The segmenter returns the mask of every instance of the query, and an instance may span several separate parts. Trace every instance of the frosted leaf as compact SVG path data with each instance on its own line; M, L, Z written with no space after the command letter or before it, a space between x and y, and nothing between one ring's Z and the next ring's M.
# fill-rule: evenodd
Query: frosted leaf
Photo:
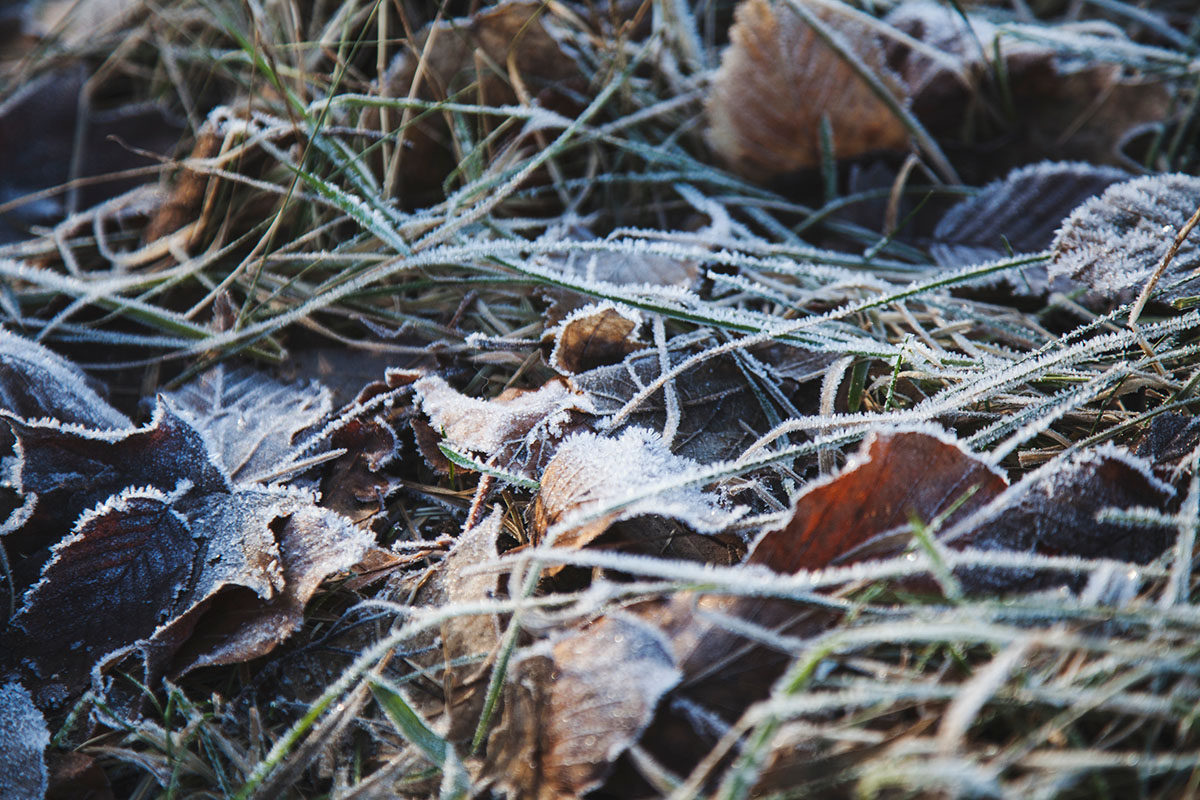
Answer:
M1088 198L1098 195L1111 185L1130 178L1123 170L1074 162L1042 162L1013 170L1004 179L988 184L979 194L952 207L939 222L935 230L931 251L940 266L953 267L985 262L1009 256L1009 249L1020 254L1039 252L1051 246L1061 220ZM1009 280L1019 292L1027 284L1041 292L1048 288L1044 267L1025 269L1025 280L1014 277Z
M48 785L48 775L44 754L50 738L43 715L35 706L28 692L19 683L8 683L0 687L0 766L0 800L37 800L45 795Z
M1158 528L1136 528L1096 519L1103 509L1151 508L1165 511L1175 491L1153 476L1148 462L1112 445L1055 459L1029 475L945 533L945 542L952 547L1103 558L1144 564L1158 557L1174 540L1176 531ZM971 569L962 576L964 587L977 592L1018 590L1062 583L1070 579L1056 573Z
M912 539L908 534L912 515L927 524L961 500L951 522L984 505L1006 488L1005 479L984 461L966 451L955 439L932 428L926 430L873 432L866 438L859 453L835 476L809 484L794 503L788 520L782 528L766 531L755 544L747 560L784 573L819 569L835 563L851 563L866 558L898 554ZM878 542L877 537L899 529L906 533L902 538L888 543Z
M1133 299L1161 261L1179 231L1200 206L1200 178L1181 174L1167 174L1141 177L1112 186L1099 197L1091 199L1079 207L1063 222L1053 245L1053 257L1049 267L1050 277L1067 276L1083 282L1103 298L1120 301ZM1169 300L1200 293L1200 280L1190 274L1200 266L1200 245L1194 233L1186 239L1158 284L1157 297Z
M771 426L759 399L752 390L746 376L732 356L721 356L703 361L673 381L680 418L671 447L676 454L703 463L707 463L734 458ZM658 350L634 352L620 364L596 368L569 378L571 386L589 396L596 415L611 416L621 410L631 398L663 373ZM660 391L653 394L632 413L622 427L639 427L663 432L667 421L666 394ZM673 366L696 353L695 346L670 352L670 360Z
M669 644L655 628L626 614L610 614L588 627L549 644L534 647L512 665L510 680L505 687L504 718L491 734L484 774L495 779L516 800L580 797L601 786L619 756L638 741L653 718L660 699L681 680Z
M347 450L345 454L334 461L321 481L321 505L339 513L355 523L364 524L378 518L383 513L385 500L395 489L397 483L383 472L383 468L395 458L399 444L392 428L378 420L353 419L338 428L329 439L330 447Z
M130 487L152 488L169 494L185 483L197 494L228 491L228 481L209 459L207 447L198 433L165 403L160 404L146 427L123 431L96 431L46 420L29 422L0 413L16 435L18 456L12 478L13 484L25 498L25 510L12 516L5 527L18 529L4 532L7 550L28 555L12 562L13 576L18 593L33 583L48 555L48 548L69 532L86 509L93 508Z
M455 659L477 658L489 655L500 642L502 629L496 615L473 615L452 616L440 625L440 647L414 658L432 677L440 676L444 697L434 697L426 709L431 716L443 712L449 717L446 739L452 743L469 742L483 708L490 669L490 662L450 666ZM490 515L477 525L460 534L450 551L427 580L423 580L411 603L414 607L437 608L459 604L472 605L495 599L499 588L499 575L488 567L498 559L497 540L503 529L504 509L498 506ZM432 634L418 646L434 643Z
M590 304L572 313L549 333L553 336L554 346L548 360L552 367L565 375L580 373L592 368L618 363L631 353L649 346L638 339L637 330L642 323L641 315L636 311L608 303Z
M560 446L543 473L533 511L534 533L540 541L553 527L566 526L553 539L554 546L574 548L584 547L619 521L640 518L638 527L628 529L625 535L652 552L666 552L707 561L722 546L704 536L688 537L666 521L675 520L697 534L719 534L742 515L745 509L727 510L712 495L697 488L671 489L645 496L656 484L665 483L697 468L695 462L671 454L656 433L639 428L629 428L616 437L605 438L586 431L569 437Z
M990 19L968 11L965 22L960 9L936 2L904 2L890 12L885 21L937 52L936 56L896 41L888 41L888 64L900 74L908 88L916 115L935 136L960 136L964 125L983 123L981 133L994 125L995 118L978 112L979 86L993 82L995 74L1003 74L1009 105L1016 115L1001 136L994 139L996 150L988 155L988 170L1045 159L1076 159L1096 163L1123 163L1121 147L1132 133L1163 122L1172 112L1171 90L1162 77L1133 74L1106 60L1065 58L1064 47L1013 35ZM1092 40L1092 47L1117 48L1128 41L1116 26L1106 26L1107 36ZM1066 25L1035 28L1067 40L1077 35Z
M0 407L15 416L28 419L51 418L64 423L99 429L126 429L134 426L129 419L114 409L89 386L83 373L73 364L44 347L0 327Z
M84 685L95 659L148 635L170 616L185 592L200 548L185 520L170 507L171 497L152 489L127 491L83 515L71 533L53 548L51 560L41 574L41 580L28 592L9 629L0 634L0 657L10 669L22 666L29 670L29 683L39 694L60 699Z
M211 591L208 598L172 623L156 631L145 647L152 659L164 660L181 634L188 638L170 663L169 674L178 676L199 667L242 662L267 654L301 626L305 606L323 582L334 575L347 572L364 558L373 543L373 536L335 513L290 497L273 511L284 524L276 539L260 551L257 569L274 583L274 591L269 596L257 591L252 597L245 589L254 573L250 570ZM271 514L271 495L265 495L256 502L262 504L250 510L264 523ZM258 532L242 528L245 533L230 531L237 539ZM234 503L245 503L247 499L242 492L233 496ZM270 561L272 550L278 554L274 562ZM230 542L240 549L246 547L242 543Z
M330 391L316 382L284 384L251 369L230 370L219 364L177 391L165 395L177 411L205 436L214 459L235 482L251 483L266 479L275 480L289 476L289 470L305 457L313 454L302 436L330 416L332 405Z
M904 124L855 71L786 4L772 4L764 0L742 0L735 12L735 22L708 100L709 138L715 150L737 170L756 179L821 165L820 125L824 117L831 123L836 158L855 158L876 150L906 151L910 135ZM868 69L883 81L893 83L893 94L903 97L903 91L883 64L882 49L872 33L840 17L829 19Z
M474 454L493 465L528 478L535 478L553 453L555 445L568 433L581 427L583 418L592 408L586 396L570 389L563 380L551 380L537 390L508 389L492 400L481 400L460 394L438 376L428 376L414 383L415 393L431 425L456 451Z

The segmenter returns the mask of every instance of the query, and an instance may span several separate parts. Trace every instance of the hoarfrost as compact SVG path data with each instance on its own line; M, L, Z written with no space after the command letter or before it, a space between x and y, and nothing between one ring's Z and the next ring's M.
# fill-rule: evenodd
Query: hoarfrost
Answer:
M1049 273L1051 277L1068 276L1085 283L1100 296L1109 300L1126 301L1136 294L1162 260L1176 235L1200 205L1200 177L1176 174L1141 177L1112 186L1100 196L1084 203L1065 220L1055 239ZM1191 275L1200 265L1200 244L1193 234L1185 239L1158 285L1160 299L1173 300L1200 293L1200 279Z
M637 427L627 429L615 438L605 438L589 432L575 434L562 443L543 473L533 513L537 532L555 546L580 547L593 540L613 523L642 516L677 520L698 534L715 534L724 530L745 513L744 507L731 510L721 506L714 495L693 487L655 490L656 485L668 484L699 468L695 462L672 454L656 433Z
M132 422L102 399L87 383L86 377L75 365L44 347L0 327L0 407L16 416L28 419L51 417L63 422L98 429L126 429L134 427Z
M1084 201L1099 194L1113 184L1130 178L1123 170L1074 162L1042 162L1014 170L1003 179L989 184L977 195L952 207L939 222L935 230L931 252L940 266L953 267L989 261L1008 256L1008 249L1021 253L1039 252L1049 247L1062 220ZM1017 292L1027 285L1034 291L1043 292L1049 288L1044 266L1025 269L1024 280L1010 278Z
M18 683L9 683L0 688L0 765L0 800L27 800L44 797L48 786L48 775L43 753L50 740L44 717L34 704L29 693Z
M555 444L564 436L581 425L581 416L592 412L589 397L569 389L565 381L553 380L534 391L510 389L490 401L473 398L460 394L439 376L429 376L416 381L414 390L432 426L441 433L455 450L481 455L493 465L533 479L553 454Z
M327 418L332 410L331 392L317 382L284 384L250 369L230 370L219 364L179 390L165 395L181 415L203 434L209 445L214 459L235 482L246 483L287 476L311 450L302 436Z
M944 542L955 549L971 548L1086 557L1144 564L1158 557L1172 542L1176 532L1160 528L1135 528L1098 519L1100 512L1108 508L1124 509L1143 507L1164 510L1175 491L1153 475L1150 463L1115 446L1107 445L1097 449L1066 455L1048 462L946 532ZM1062 574L996 569L970 569L963 576L964 586L974 591L1008 591L1063 582Z

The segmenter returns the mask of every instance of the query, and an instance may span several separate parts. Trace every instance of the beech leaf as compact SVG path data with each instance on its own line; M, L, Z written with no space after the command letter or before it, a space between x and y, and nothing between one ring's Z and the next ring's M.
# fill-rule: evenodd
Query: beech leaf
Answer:
M505 693L504 718L491 735L485 773L509 791L514 800L580 797L601 785L617 758L640 738L662 696L680 681L669 644L658 630L630 615L615 613L552 643L537 644L514 662Z
M708 100L709 136L715 150L739 172L758 179L821 165L820 128L826 118L833 131L834 157L849 160L877 150L906 151L910 131L854 69L786 4L773 4L765 0L742 0L735 12L735 23L730 32L731 43L724 54ZM882 49L868 30L854 30L841 18L835 23L866 67L882 80L892 82L896 95L904 92L883 65Z

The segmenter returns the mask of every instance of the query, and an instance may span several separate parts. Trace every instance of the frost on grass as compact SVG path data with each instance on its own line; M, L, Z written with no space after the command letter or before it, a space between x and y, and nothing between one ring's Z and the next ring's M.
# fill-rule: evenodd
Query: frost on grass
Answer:
M550 643L534 646L515 662L505 690L504 717L491 733L485 775L509 791L512 800L550 800L554 798L579 798L601 785L619 756L637 742L652 719L660 699L681 680L669 643L656 628L626 614L610 614L589 626Z
M29 800L43 797L47 791L48 776L44 753L50 739L45 720L34 704L29 694L19 683L8 683L0 687L0 800Z
M1145 564L1160 556L1173 543L1176 532L1169 528L1133 527L1097 518L1104 509L1148 508L1166 513L1175 491L1153 475L1150 463L1112 445L1060 457L1035 471L944 533L946 543L955 549L1006 550L1022 553L1102 558ZM976 568L963 574L963 586L973 591L1015 591L1072 580L1056 573Z
M1123 301L1134 298L1164 257L1176 235L1200 206L1200 177L1178 174L1141 177L1112 186L1100 196L1084 203L1065 220L1053 244L1053 256L1049 269L1051 277L1068 276L1082 282L1103 299ZM1156 297L1169 301L1200 293L1200 280L1191 275L1200 265L1200 241L1194 231L1184 241L1159 282Z
M28 419L53 418L65 423L100 429L126 429L134 427L129 419L114 409L88 385L86 377L75 365L39 344L0 328L0 408L15 416Z
M203 434L215 459L235 482L275 481L290 476L299 461L312 453L304 434L311 433L332 411L330 390L314 382L285 385L249 368L231 370L219 364L177 391L166 395L178 413Z
M491 662L486 659L499 644L502 630L500 621L495 614L465 614L450 617L441 623L439 631L430 631L408 643L411 649L432 648L412 657L441 688L441 693L421 693L413 698L430 717L445 716L445 736L452 744L469 743L485 701ZM499 576L493 567L498 558L497 540L503 530L504 510L499 507L477 525L462 532L445 558L428 575L400 577L389 586L389 596L412 599L408 604L421 608L441 608L473 605L496 599L499 587Z
M1074 162L1042 162L1014 170L1003 179L989 184L977 195L957 204L942 217L935 230L931 251L940 266L952 267L995 260L1009 255L1010 250L1017 253L1034 253L1050 248L1061 221L1084 201L1101 193L1111 185L1130 178L1123 170ZM1023 287L1038 293L1048 290L1044 267L1026 268L1024 276L1008 278L1019 293Z
M655 432L631 427L612 439L588 432L571 435L559 447L543 473L533 512L534 533L539 540L558 547L577 548L586 546L619 522L626 521L619 533L635 547L645 551L708 561L729 561L726 543L709 537L722 532L744 513L744 509L728 509L712 494L695 487L669 488L669 484L698 469L696 463L672 454ZM681 535L690 530L697 536Z
M738 171L750 177L760 178L819 166L823 159L820 131L823 119L831 126L834 152L827 155L845 160L882 150L902 151L908 148L909 130L866 81L787 4L772 4L764 0L745 0L736 7L735 22L708 100L709 138L718 154ZM825 14L825 21L832 24L862 68L890 84L897 97L905 93L884 65L882 49L871 32L840 17ZM818 14L817 5L800 1Z
M429 376L415 382L414 390L434 432L439 433L453 450L478 456L492 465L534 480L552 456L558 442L571 431L579 429L586 414L592 410L587 395L571 390L563 380L552 380L536 390L508 389L492 400L471 398L458 392L439 376ZM437 464L437 456L426 449L426 458Z

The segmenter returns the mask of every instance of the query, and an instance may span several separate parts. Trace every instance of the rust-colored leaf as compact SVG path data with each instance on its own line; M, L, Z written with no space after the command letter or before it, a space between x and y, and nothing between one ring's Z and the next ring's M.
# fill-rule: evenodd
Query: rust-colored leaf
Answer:
M710 140L718 153L738 171L756 179L821 165L820 125L827 117L833 131L834 156L843 159L855 158L871 152L887 150L902 151L908 148L909 132L902 122L835 50L827 44L785 4L773 4L767 0L744 0L735 11L736 22L730 32L731 44L723 56L708 103ZM852 43L863 63L885 82L890 78L882 63L882 51L869 31L850 30L839 20L839 31Z
M869 434L860 452L840 473L830 479L809 485L794 504L789 521L783 528L767 532L756 542L747 563L765 565L778 572L787 573L861 560L869 553L876 557L893 553L907 544L907 538L878 552L867 548L881 536L898 529L908 530L912 516L928 523L961 500L949 521L953 522L990 501L1004 490L1007 482L998 472L945 436L923 431Z

